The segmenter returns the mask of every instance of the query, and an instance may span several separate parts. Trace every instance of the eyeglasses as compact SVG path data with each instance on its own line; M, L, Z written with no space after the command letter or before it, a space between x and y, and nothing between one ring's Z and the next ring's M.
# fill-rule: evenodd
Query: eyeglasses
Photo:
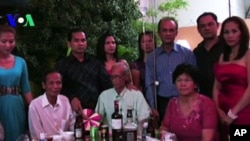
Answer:
M111 79L119 78L120 79L124 76L126 75L111 75Z

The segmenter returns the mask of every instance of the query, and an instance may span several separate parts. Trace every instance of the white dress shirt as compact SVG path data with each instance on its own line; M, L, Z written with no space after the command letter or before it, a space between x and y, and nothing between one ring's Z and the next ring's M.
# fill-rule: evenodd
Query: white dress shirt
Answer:
M39 139L40 133L45 133L51 135L61 134L60 133L59 129L61 129L65 131L73 130L73 128L75 120L68 98L62 95L58 95L56 104L53 106L50 104L45 93L44 94L38 97L31 102L29 108L29 126L31 137L34 139Z

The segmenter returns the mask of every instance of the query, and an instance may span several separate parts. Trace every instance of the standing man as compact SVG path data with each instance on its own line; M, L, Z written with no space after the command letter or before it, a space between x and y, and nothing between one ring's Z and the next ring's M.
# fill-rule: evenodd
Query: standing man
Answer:
M162 41L162 45L150 54L146 63L146 96L149 103L152 109L154 115L159 116L162 122L165 112L165 110L169 100L173 97L179 96L177 90L175 86L172 82L172 73L179 64L183 63L187 63L195 65L196 64L195 57L192 51L174 42L178 32L178 23L174 18L170 17L164 17L159 21L158 26L158 34ZM157 104L156 102L155 95L157 95ZM155 82L157 82L158 86L155 85ZM158 111L156 108L157 105ZM156 92L155 90L156 87Z
M68 45L72 50L72 54L66 58L65 58L59 62L58 67L59 72L63 75L63 87L61 93L66 95L70 99L72 107L74 111L79 112L84 108L89 108L94 110L98 99L99 94L104 90L112 87L112 83L109 75L102 64L93 56L86 53L87 45L87 37L85 32L81 29L76 28L71 30L68 34Z
M42 86L45 91L45 93L32 101L29 107L29 126L30 132L32 139L40 139L40 134L42 133L46 133L50 135L55 135L60 134L61 131L66 131L73 130L74 124L75 119L68 99L66 96L60 94L60 93L62 86L62 78L60 73L54 70L46 72L46 73L43 79Z
M199 71L199 93L203 94L211 98L212 98L212 94L213 88L214 78L213 67L216 62L217 62L222 51L222 47L218 45L218 40L217 31L219 27L219 23L217 21L217 17L214 13L210 12L206 12L202 14L197 18L197 27L198 31L202 37L203 41L199 43L197 47L194 49L194 53L196 57L197 64Z

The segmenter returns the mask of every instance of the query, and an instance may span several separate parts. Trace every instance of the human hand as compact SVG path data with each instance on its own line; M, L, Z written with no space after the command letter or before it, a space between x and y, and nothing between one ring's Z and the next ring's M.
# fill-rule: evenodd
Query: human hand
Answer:
M75 111L77 113L81 112L82 110L82 108L80 100L78 98L74 97L71 101L71 105L74 112Z
M222 123L228 125L232 123L233 119L232 119L223 111L219 108L218 111L219 116Z
M163 130L161 132L161 141L168 141L169 140L174 141L178 141L176 134L174 134L174 133Z
M161 133L161 141L165 141L165 137L167 133L165 130L162 130Z
M159 118L159 114L157 110L153 108L151 110L154 117L155 117Z
M133 90L131 89L135 90L139 90L136 86L131 83L129 83L128 85L127 83L127 87L129 90Z
M220 121L223 123L226 116L227 116L224 111L222 111L219 107L217 110L219 115Z
M230 118L232 117L227 116L225 120L225 124L230 125L233 121L235 119Z

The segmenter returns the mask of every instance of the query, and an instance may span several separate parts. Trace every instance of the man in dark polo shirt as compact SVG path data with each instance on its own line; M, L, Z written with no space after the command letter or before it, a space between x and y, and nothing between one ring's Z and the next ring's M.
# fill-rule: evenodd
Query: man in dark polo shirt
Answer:
M219 59L219 57L222 51L222 47L218 44L218 40L217 31L219 27L219 23L217 21L217 17L214 13L210 12L206 12L202 14L197 18L197 27L198 31L202 37L203 41L199 43L197 47L194 49L194 53L196 57L197 65L199 69L199 92L211 98L212 98L213 89L214 77L213 69L214 65Z
M102 91L107 89L113 87L110 76L101 63L95 57L91 55L86 53L87 45L87 37L85 32L81 29L76 28L71 30L68 34L68 45L72 51L71 55L63 59L58 63L57 67L58 71L62 74L63 78L62 82L63 86L61 93L65 95L70 99L71 105L74 111L79 112L83 108L89 108L94 110L99 96Z

